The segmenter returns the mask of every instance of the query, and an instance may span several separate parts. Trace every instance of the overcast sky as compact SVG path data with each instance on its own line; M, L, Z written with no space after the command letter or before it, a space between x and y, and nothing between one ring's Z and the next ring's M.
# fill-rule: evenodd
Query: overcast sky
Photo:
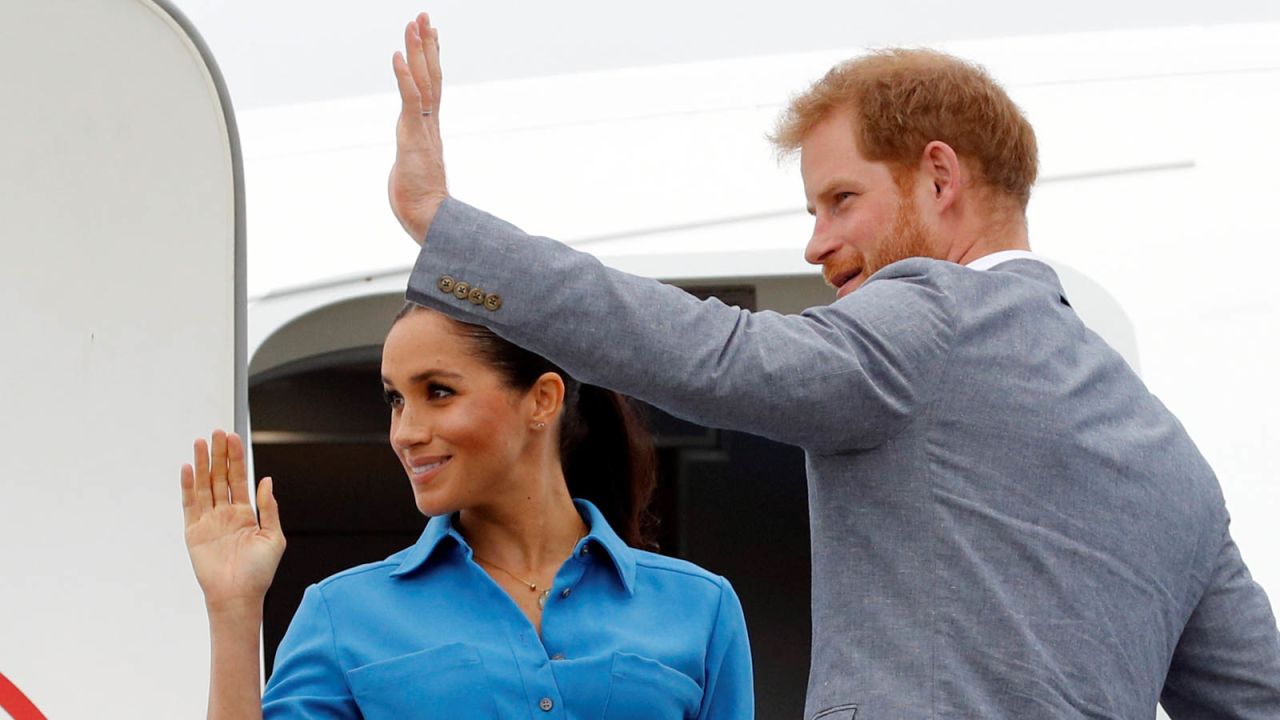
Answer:
M456 83L744 56L1014 35L1280 20L1278 0L1078 0L1068 3L1043 3L1026 0L897 0L889 4L850 0L794 0L788 3L766 3L747 0L648 0L639 3L602 0L494 0L445 0L433 3L416 0L308 0L168 0L190 18L215 54L238 110L281 104L393 91L389 56L401 43L403 25L421 8L429 11L440 30L446 81Z

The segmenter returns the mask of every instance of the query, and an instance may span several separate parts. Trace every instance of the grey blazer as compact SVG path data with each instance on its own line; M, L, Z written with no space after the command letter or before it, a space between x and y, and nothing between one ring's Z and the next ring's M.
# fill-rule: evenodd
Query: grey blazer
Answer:
M1032 260L1012 260L985 272L931 259L908 259L882 269L854 294L795 316L743 310L694 298L674 287L607 269L593 258L449 200L436 217L409 282L408 298L495 332L547 357L581 380L619 390L701 424L750 432L803 447L807 456L813 564L813 651L805 717L828 720L952 718L1152 718L1158 700L1173 717L1280 718L1280 637L1268 598L1252 580L1228 532L1228 517L1216 478L1176 419L1112 349L1080 323L1050 267Z

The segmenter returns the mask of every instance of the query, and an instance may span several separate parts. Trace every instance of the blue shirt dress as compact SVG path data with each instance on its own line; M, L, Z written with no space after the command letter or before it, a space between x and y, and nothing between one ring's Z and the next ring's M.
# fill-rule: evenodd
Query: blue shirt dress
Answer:
M557 574L543 613L541 638L511 598L474 561L471 549L446 515L432 518L416 544L380 562L355 567L309 587L277 652L274 669L262 699L265 720L290 718L443 719L675 720L684 718L747 720L755 716L750 651L741 605L728 581L687 562L634 549L619 539L593 504L580 500L575 503L590 529Z

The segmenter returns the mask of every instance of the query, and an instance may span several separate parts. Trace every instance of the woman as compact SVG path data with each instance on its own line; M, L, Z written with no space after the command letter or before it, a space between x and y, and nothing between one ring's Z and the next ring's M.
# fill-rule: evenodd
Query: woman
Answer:
M418 509L432 518L417 544L384 560L348 570L309 588L277 652L276 665L262 699L258 699L258 634L264 596L285 545L269 478L259 485L260 526L249 505L243 446L235 435L213 434L211 461L204 440L196 442L195 463L181 471L187 542L208 609L213 642L210 718L481 718L554 717L587 719L752 718L751 656L740 606L728 582L688 563L629 547L644 543L644 513L653 485L653 452L624 398L603 389L580 385L546 361L481 329L415 305L405 306L384 342L382 376L391 415L390 441L409 478Z

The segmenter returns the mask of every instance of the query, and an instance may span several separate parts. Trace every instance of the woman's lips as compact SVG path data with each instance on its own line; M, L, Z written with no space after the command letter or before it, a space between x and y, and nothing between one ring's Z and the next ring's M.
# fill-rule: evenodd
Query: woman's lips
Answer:
M412 483L416 485L426 484L436 477L451 460L451 456L437 456L406 459L406 469Z

